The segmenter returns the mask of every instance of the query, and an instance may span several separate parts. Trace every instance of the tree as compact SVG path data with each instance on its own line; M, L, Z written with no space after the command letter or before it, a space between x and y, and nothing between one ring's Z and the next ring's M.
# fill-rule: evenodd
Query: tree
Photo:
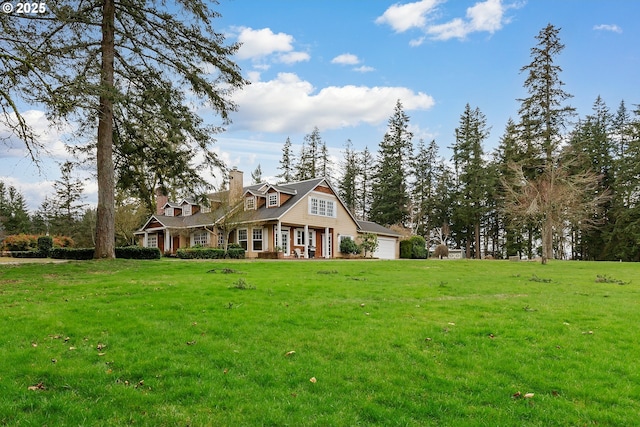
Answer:
M262 183L262 173L261 166L259 163L256 168L251 174L252 180L252 184L258 184Z
M367 220L369 217L371 198L371 192L374 170L375 172L375 161L367 146L360 154L357 159L360 166L359 175L357 182L357 199L356 203L357 207L358 217L363 220Z
M298 162L296 166L295 179L301 181L315 178L319 176L322 171L320 166L321 152L323 142L317 125L310 134L305 135Z
M294 162L293 155L291 147L291 142L289 137L287 137L282 152L282 157L279 163L278 169L282 172L276 177L279 178L278 183L288 183L294 181Z
M3 231L5 235L11 235L15 234L28 233L31 227L29 214L27 208L26 202L23 195L14 186L5 187L4 183L0 182L0 219Z
M338 187L339 194L342 200L351 213L355 215L357 206L358 196L357 182L360 171L358 164L358 153L353 148L351 140L345 141L344 159L341 165L342 169L341 178Z
M424 145L424 140L421 139L418 144L416 154L413 158L412 165L414 180L412 188L413 214L413 221L415 234L428 238L431 230L436 224L434 221L436 206L436 201L434 194L437 178L436 174L438 150L435 140L431 141L428 147Z
M475 257L481 259L481 223L486 210L486 199L488 186L486 166L483 157L483 150L482 143L488 136L489 132L486 126L486 118L479 108L471 109L470 105L466 104L465 109L460 118L459 127L455 129L456 141L453 147L453 159L457 181L456 189L457 195L457 201L454 215L456 228L460 230L465 244L467 259L472 257L472 245Z
M377 166L372 186L371 205L369 216L372 221L385 225L404 225L409 216L409 200L407 179L409 162L412 156L412 142L413 134L408 130L409 118L404 112L402 103L398 100L393 114L388 121L388 130L379 146Z
M100 6L73 0L65 0L47 4L48 13L43 15L11 15L5 26L4 47L11 56L25 58L21 63L3 61L3 79L11 78L19 95L28 102L45 104L53 120L75 119L88 125L80 129L97 132L95 158L98 186L98 193L95 258L115 258L115 213L114 194L115 188L114 147L115 122L120 113L134 109L129 87L142 88L146 85L153 88L172 87L171 93L188 92L192 98L184 100L183 106L199 99L221 116L223 124L229 123L229 114L236 106L227 98L232 90L246 84L238 68L230 59L239 46L224 44L224 36L212 30L212 22L218 15L202 0L169 4L155 0L134 4L119 0L104 0ZM166 97L150 97L142 104L147 110L157 106L158 120L171 123L181 118L166 102ZM159 138L151 141L165 147L175 144L175 140ZM210 159L216 155L207 150L206 155Z
M51 213L56 224L56 234L59 234L75 238L75 226L87 204L81 203L83 196L84 184L78 178L74 179L72 175L74 167L73 162L67 161L60 166L61 176L59 180L54 181L53 186L55 193L55 199Z
M549 23L536 37L538 44L531 49L532 62L520 69L527 74L524 85L530 95L526 98L520 99L521 105L519 112L522 121L521 126L524 131L520 134L528 148L527 152L529 156L521 166L528 182L539 191L553 191L557 188L554 182L545 182L541 180L562 176L563 172L552 170L560 164L557 160L558 149L567 118L574 113L574 109L563 103L572 96L563 90L564 83L560 79L559 75L562 70L554 61L564 48L558 36L560 30ZM555 222L557 212L542 212L543 221L538 221L541 229L543 259L553 258L553 246L554 226L562 226ZM550 201L555 197L551 194L541 196ZM514 182L509 192L523 183ZM552 209L552 204L543 204L546 208Z

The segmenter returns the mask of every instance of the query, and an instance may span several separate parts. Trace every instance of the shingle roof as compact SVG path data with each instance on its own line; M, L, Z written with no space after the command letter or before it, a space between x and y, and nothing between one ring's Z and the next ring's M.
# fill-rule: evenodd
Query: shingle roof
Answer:
M358 228L362 231L366 233L371 233L381 235L385 235L395 237L400 237L400 234L392 230L382 226L374 222L367 221L357 220Z

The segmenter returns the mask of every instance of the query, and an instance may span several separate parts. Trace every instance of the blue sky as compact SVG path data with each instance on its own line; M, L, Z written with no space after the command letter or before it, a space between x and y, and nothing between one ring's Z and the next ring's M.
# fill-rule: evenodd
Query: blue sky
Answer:
M520 69L531 61L530 50L536 43L535 36L549 23L561 29L559 36L566 48L556 62L564 69L561 75L566 91L574 95L570 102L582 117L589 113L598 94L614 112L623 98L629 109L640 102L640 2L627 0L426 0L422 1L344 0L221 0L216 30L226 34L228 40L243 43L235 59L252 84L233 96L240 108L226 132L217 136L214 150L230 165L245 171L245 182L259 163L266 178L276 175L284 141L290 137L297 155L304 137L317 125L332 154L339 160L346 140L350 138L355 148L376 151L397 99L401 99L417 141L435 139L443 156L449 158L455 128L467 102L484 113L491 131L485 145L487 153L495 149L509 117L516 119L519 98L526 97ZM33 210L51 190L51 182L57 178L58 165L66 156L60 139L66 130L54 130L44 138L52 153L45 159L44 175L39 174L17 143L0 155L0 180L20 188ZM47 123L36 109L28 114L45 132ZM95 202L95 183L87 182L87 203ZM204 118L216 124L216 118L203 109Z

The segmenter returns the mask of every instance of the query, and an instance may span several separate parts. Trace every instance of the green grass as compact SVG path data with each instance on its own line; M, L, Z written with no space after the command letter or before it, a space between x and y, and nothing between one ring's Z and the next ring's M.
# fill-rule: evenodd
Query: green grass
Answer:
M0 426L115 426L126 425L175 426L307 425L324 426L378 425L407 426L627 426L640 425L640 264L551 262L547 265L501 261L164 261L114 261L43 264L0 265ZM517 394L535 393L531 398L513 397Z

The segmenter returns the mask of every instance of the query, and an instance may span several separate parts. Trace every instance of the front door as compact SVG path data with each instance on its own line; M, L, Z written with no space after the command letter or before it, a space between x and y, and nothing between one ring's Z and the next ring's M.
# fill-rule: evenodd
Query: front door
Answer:
M282 229L281 232L281 245L283 252L285 256L289 256L290 255L289 230L287 229Z

